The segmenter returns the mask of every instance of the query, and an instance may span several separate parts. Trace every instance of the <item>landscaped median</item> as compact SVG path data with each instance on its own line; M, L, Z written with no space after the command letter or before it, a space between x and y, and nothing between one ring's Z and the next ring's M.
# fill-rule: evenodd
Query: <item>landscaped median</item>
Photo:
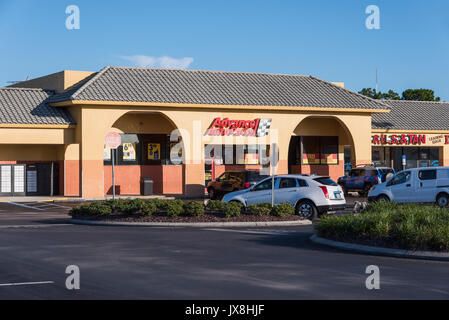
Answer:
M73 222L92 224L148 225L189 226L222 225L239 226L288 225L310 224L310 222L294 214L296 210L288 203L284 203L272 208L270 203L265 203L244 208L240 202L232 202L226 203L215 200L208 201L206 205L199 201L165 200L161 199L119 199L94 202L80 206L73 207L70 213Z
M449 259L449 209L413 204L403 204L376 202L368 205L365 211L357 215L326 216L315 225L316 235L311 239L316 242L344 249L368 252L379 254L425 258L438 258Z

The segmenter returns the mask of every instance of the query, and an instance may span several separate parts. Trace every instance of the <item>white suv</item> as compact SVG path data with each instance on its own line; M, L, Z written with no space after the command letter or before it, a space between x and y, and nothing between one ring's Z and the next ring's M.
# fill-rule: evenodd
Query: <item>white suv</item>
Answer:
M274 190L275 200L275 205L287 202L294 206L298 215L311 220L315 219L317 215L329 211L342 210L346 208L346 203L342 188L327 176L277 175L275 178ZM272 178L270 177L261 181L252 187L247 189L234 192L224 195L223 202L239 201L246 207L250 205L262 203L271 203L272 187Z
M418 168L405 170L398 173L384 183L376 185L369 191L368 198L369 201L388 201L406 203L436 203L441 207L447 207L449 203L449 167L435 167L431 168Z

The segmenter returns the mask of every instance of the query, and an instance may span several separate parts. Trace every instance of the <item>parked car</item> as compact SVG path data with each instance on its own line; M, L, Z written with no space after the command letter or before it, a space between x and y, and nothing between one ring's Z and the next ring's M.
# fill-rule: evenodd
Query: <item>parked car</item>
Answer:
M386 167L375 167L367 166L365 167L357 167L350 170L348 175L343 176L338 179L338 183L343 189L346 196L348 192L356 191L361 196L367 196L369 191L373 186L386 181L388 177L389 177L395 174L394 169Z
M395 175L386 182L375 186L369 193L368 198L369 201L390 201L404 203L435 203L442 207L447 207L449 202L449 167L435 167L431 168L417 168L401 171Z
M279 175L275 176L274 193L275 201L275 205L287 202L294 206L297 214L303 217L311 220L315 219L318 215L329 211L342 210L346 207L346 201L341 187L327 176L314 176L293 175ZM245 207L260 203L271 203L272 199L272 178L268 177L250 188L243 190L226 194L223 199L224 202L238 201L242 203Z
M248 170L246 171L226 171L216 179L208 183L207 188L209 198L213 200L221 198L224 194L235 191L249 188L254 185L261 180L269 176L267 175L262 175L259 170Z

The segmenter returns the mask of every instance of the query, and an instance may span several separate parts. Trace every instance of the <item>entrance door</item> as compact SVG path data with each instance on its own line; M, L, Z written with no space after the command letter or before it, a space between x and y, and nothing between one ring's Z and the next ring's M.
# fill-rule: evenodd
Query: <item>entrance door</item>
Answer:
M0 165L0 196L25 196L25 165Z

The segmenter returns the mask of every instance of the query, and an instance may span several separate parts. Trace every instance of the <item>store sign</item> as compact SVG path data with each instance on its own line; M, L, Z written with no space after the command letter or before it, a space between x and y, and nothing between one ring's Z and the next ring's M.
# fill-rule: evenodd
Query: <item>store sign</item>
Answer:
M120 146L121 142L121 137L118 133L114 132L110 132L106 135L105 140L105 144L108 148L112 149L116 149Z
M449 144L449 135L445 135L423 134L389 134L387 135L382 134L378 135L372 135L372 145L417 145L440 145Z
M253 120L231 120L228 118L220 119L222 118L215 118L211 125L207 130L204 135L207 136L253 136L260 137L268 135L271 125L272 119L262 119L258 118Z

